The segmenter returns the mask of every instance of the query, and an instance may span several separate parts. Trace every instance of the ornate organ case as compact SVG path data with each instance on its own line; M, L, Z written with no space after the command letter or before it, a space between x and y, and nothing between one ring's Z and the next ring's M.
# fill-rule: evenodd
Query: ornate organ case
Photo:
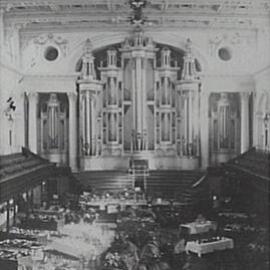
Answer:
M38 139L39 153L44 157L49 159L54 162L61 164L67 164L68 142L68 106L67 100L65 94L53 93L48 94L42 93L39 96L39 101L38 134Z
M152 39L144 36L141 31L136 31L132 37L128 38L121 44L114 45L100 52L92 52L91 43L87 40L82 61L81 77L78 81L79 87L79 123L80 161L82 169L105 169L128 168L129 158L143 158L148 160L150 169L160 168L169 169L193 169L197 167L200 147L199 142L199 113L200 85L195 59L192 54L190 41L187 42L187 51L185 52L163 45L154 43Z

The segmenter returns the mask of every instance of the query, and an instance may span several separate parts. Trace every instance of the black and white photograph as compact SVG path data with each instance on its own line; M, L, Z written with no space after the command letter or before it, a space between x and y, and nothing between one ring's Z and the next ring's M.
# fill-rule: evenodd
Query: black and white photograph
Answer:
M269 232L270 214L270 0L0 0L0 270L268 270L270 266Z

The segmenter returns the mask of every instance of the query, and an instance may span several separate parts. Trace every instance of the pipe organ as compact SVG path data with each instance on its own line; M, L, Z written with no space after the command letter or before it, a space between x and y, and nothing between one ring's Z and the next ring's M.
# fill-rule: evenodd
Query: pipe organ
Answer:
M48 94L40 94L40 99L39 126L39 137L40 141L39 146L39 150L45 157L50 156L57 154L62 155L62 159L60 163L65 163L67 150L68 135L68 124L67 120L68 116L68 110L66 101L64 95L53 93Z
M171 55L171 51L166 47L161 50L161 60L160 58L161 65L156 70L156 80L155 84L156 88L156 96L155 94L156 102L156 139L155 144L156 148L170 148L175 150L176 134L176 105L175 101L176 95L175 83L177 80L177 72L179 68L175 62L172 65Z
M123 71L123 81L126 94L124 102L124 123L127 123L124 127L124 133L126 130L124 150L133 152L149 150L149 140L154 140L154 136L150 139L152 132L148 130L150 129L149 122L151 118L153 121L153 107L150 100L151 98L151 92L153 92L154 78L155 55L156 49L151 39L148 39L143 36L141 32L137 32L133 38L127 38L122 46L119 50L121 54ZM151 145L153 149L153 143L150 142Z
M122 70L117 65L117 52L115 48L111 48L107 50L107 67L100 67L99 69L101 73L101 79L104 83L102 95L103 95L103 105L101 109L100 107L101 112L103 125L102 128L102 132L99 136L103 136L103 152L110 154L118 152L118 153L122 152L122 139L123 135L122 124L122 102L123 98L122 79Z
M199 101L200 97L200 83L196 69L195 60L194 56L192 54L191 46L191 42L189 39L186 46L186 52L184 58L183 64L183 68L181 78L177 83L177 96L178 104L177 108L178 122L178 135L177 139L178 145L178 154L182 156L199 156L200 147L199 142L199 109L200 105Z
M211 95L210 100L210 114L211 120L210 124L211 136L211 150L213 158L217 155L228 153L232 154L237 153L240 146L240 133L241 127L240 123L239 100L238 94L234 93L225 93L218 94L216 93Z
M39 93L39 102L38 150L41 155L57 163L69 164L82 170L128 168L129 158L141 158L148 160L149 168L196 169L203 158L201 153L207 151L209 154L203 162L206 164L225 160L239 152L240 146L240 130L243 135L246 126L242 120L248 107L244 94L240 96L236 93L206 93L207 89L202 89L202 83L199 77L200 73L199 64L194 55L191 41L188 38L184 51L168 45L155 43L151 38L144 35L141 30L136 30L132 36L128 37L122 42L94 51L90 39L85 42L82 56L78 63L77 93ZM203 127L203 123L209 120L209 126ZM201 137L208 145L201 145ZM241 108L241 120L239 108L240 103L244 105ZM209 129L205 136L204 128Z
M99 110L100 104L99 100L101 94L102 86L101 82L97 80L95 67L94 64L94 58L92 54L92 46L90 40L87 40L85 45L84 56L83 54L81 75L78 81L79 85L79 116L80 130L79 128L80 136L80 155L85 156L96 156L101 154L101 137L99 132L101 124L101 116Z
M199 157L199 94L200 83L190 42L188 39L186 52L162 45L155 44L151 38L145 37L141 31L137 31L132 37L126 39L122 44L113 45L104 51L105 58L97 64L94 60L94 54L89 39L86 43L82 61L81 75L78 81L79 87L79 107L80 153L82 157L95 157L133 155L149 153L155 156L192 157Z

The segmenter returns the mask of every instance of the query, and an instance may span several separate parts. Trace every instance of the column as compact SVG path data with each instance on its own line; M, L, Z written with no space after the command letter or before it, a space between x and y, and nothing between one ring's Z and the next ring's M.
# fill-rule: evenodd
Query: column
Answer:
M84 155L85 155L85 153L84 146L86 141L86 137L85 128L86 128L85 123L86 122L85 113L86 98L84 94L80 94L79 99L80 99L79 104L79 140L79 156Z
M253 94L253 127L253 144L252 146L257 148L259 145L259 136L260 136L258 132L259 128L259 114L258 110L259 106L258 107L258 102L260 95L254 91Z
M208 114L209 106L209 101L210 93L205 91L203 88L200 94L200 114L199 118L200 138L200 144L201 152L200 150L201 160L201 168L206 169L209 165L209 118Z
M188 106L188 115L189 117L188 122L189 122L188 126L189 132L188 132L189 134L188 143L193 146L193 116L194 118L193 111L193 92L191 91L189 91L188 98L189 105Z
M6 202L7 207L6 218L7 219L6 222L6 232L9 233L10 225L10 203L8 199Z
M29 105L29 115L28 128L29 144L29 148L33 153L37 154L37 107L38 97L38 93L28 93Z
M132 152L137 150L137 125L136 121L137 117L137 108L136 95L137 97L136 90L136 82L135 69L136 65L134 57L131 61L132 61L132 103L133 115L132 119L133 123L132 124L133 128L132 133L133 134L132 139L132 148L131 146Z
M199 95L199 90L194 93L194 100L193 113L194 111L193 119L193 123L194 141L195 144L194 149L194 155L195 155L199 157L200 153L200 141L199 136L200 132L199 131L199 127L200 123L198 119L199 119L200 115L199 108L200 110Z
M90 100L91 108L91 140L91 155L96 155L96 142L97 144L96 135L96 112L95 99L93 95L92 95Z
M142 62L141 57L136 57L136 82L137 102L137 116L136 114L137 122L137 132L141 134L139 135L142 136L142 98L142 87L141 89L142 81L141 82L142 78L141 60Z
M14 142L16 142L15 148L16 146L17 151L20 151L22 145L26 147L25 142L26 142L25 137L25 129L27 128L25 119L24 115L25 111L24 105L25 107L25 94L23 93L19 95L16 103L16 108L15 117L16 119L13 131L14 135Z
M3 15L4 17L4 9L0 9L0 56L2 59L2 54L4 50L4 24Z
M187 149L188 143L188 133L189 135L188 130L188 98L187 93L184 93L183 97L184 99L184 127L185 133L183 145L184 149L184 155L188 155Z
M181 123L182 125L181 113L182 105L180 92L177 91L176 94L176 104L175 102L176 110L176 117L175 121L176 125L176 138L177 148L177 152L179 156L182 156L182 132Z
M31 212L33 212L34 206L34 192L32 187L30 190L30 206Z
M20 35L21 25L17 24L12 28L13 34L13 39L12 37L13 46L12 46L14 51L13 51L15 63L16 63L18 67L21 67L21 61L20 44Z
M146 87L147 77L147 58L142 58L142 107L143 105L142 112L143 117L142 130L142 141L143 147L142 145L142 150L146 150L148 149L147 142L148 133L147 130L147 120L146 116L147 114L147 91Z
M26 193L26 207L27 207L26 211L26 215L27 219L29 219L30 211L30 201L29 190L27 190Z
M77 169L77 129L76 116L77 112L76 110L77 94L72 92L71 92L66 95L68 95L69 107L69 141L68 139L69 145L69 165L72 171L76 171Z
M17 204L17 198L14 198L13 203L13 226L16 226L16 220L17 214L16 210Z
M114 77L109 77L108 90L108 95L107 93L108 99L108 105L114 105L114 88L113 83L114 85L113 78Z
M249 92L243 92L240 94L241 102L241 153L242 153L246 152L249 148L249 96L250 96Z
M168 140L170 140L171 144L173 140L172 139L172 132L173 134L172 129L172 113L170 112L168 113L167 114L168 128Z
M88 155L90 155L91 143L91 134L90 136L91 130L91 122L90 124L91 118L90 119L91 115L90 99L90 95L89 91L86 91L86 118L85 135L86 133L85 143L87 146L87 150L86 148L87 154Z

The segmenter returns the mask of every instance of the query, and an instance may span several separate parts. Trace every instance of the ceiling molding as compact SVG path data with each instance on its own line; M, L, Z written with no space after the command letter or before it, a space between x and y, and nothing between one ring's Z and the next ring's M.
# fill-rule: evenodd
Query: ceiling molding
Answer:
M73 28L80 26L85 27L105 27L109 29L117 27L131 27L129 23L129 17L132 13L127 0L34 0L0 0L0 9L4 9L4 21L5 25L21 24L28 28L41 27L52 27L52 23L56 27L60 27L67 26ZM157 28L158 27L186 27L223 28L221 27L256 28L262 25L269 25L270 11L270 5L268 0L232 0L228 1L212 0L149 0L144 12L146 19L145 27Z

